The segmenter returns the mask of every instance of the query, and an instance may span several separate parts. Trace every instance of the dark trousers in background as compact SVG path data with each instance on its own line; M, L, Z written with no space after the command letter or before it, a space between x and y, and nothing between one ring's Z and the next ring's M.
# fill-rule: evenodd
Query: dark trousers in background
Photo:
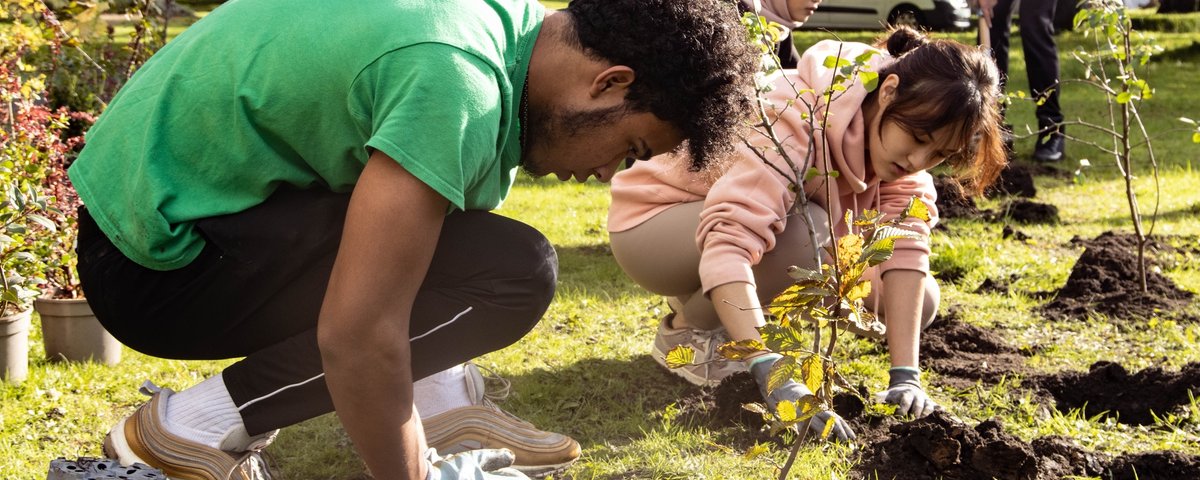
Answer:
M1059 61L1057 47L1055 42L1053 21L1057 4L1057 0L1020 0L1018 29L1021 37L1030 88L1035 99L1045 95L1045 101L1037 107L1035 112L1040 130L1059 123L1064 120L1059 103ZM998 0L993 10L993 20L989 31L993 55L1001 74L1002 84L1007 82L1009 66L1010 34L1015 0Z
M223 371L224 380L251 436L290 425L332 411L333 407L324 379L316 335L317 320L341 236L349 195L312 190L282 189L262 204L244 212L201 220L196 224L208 243L198 258L186 267L170 271L150 270L128 259L107 238L84 209L79 214L79 272L91 306L104 327L127 346L151 356L176 359L218 359L246 357ZM551 244L533 227L489 212L456 212L446 217L432 263L414 303L410 328L413 378L419 379L475 357L511 345L533 328L552 300L557 273L557 257Z

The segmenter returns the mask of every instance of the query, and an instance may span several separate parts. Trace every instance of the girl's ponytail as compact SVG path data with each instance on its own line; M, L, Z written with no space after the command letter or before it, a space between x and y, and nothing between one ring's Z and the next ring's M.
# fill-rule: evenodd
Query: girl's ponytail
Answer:
M898 57L910 51L928 43L929 39L922 33L910 27L904 26L897 26L892 29L890 33L884 40L887 50L891 56ZM876 45L881 48L884 45Z

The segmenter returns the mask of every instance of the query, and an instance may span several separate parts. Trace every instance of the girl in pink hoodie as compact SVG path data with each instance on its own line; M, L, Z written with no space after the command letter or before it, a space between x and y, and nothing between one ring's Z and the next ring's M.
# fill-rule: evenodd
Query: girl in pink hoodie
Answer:
M794 171L763 135L754 133L721 173L693 171L688 159L668 154L636 165L614 176L608 226L613 254L625 273L647 290L666 296L673 312L661 321L652 354L661 365L666 352L679 345L691 345L697 352L696 365L671 371L698 385L715 385L728 375L749 368L762 386L778 354L760 354L743 362L725 361L714 351L723 341L761 339L757 328L765 324L762 307L793 283L785 271L789 264L814 269L814 249L805 216L794 212L796 189L782 171L801 179L810 166L836 175L816 175L803 184L819 245L848 232L844 213L875 209L892 218L900 214L914 195L928 205L931 221L907 220L905 227L919 234L919 239L897 240L892 258L867 272L873 287L867 303L884 323L891 364L889 387L878 398L898 406L898 413L924 416L939 408L922 389L918 368L918 333L934 319L940 298L938 285L929 272L929 230L937 223L936 194L928 170L947 160L968 192L978 193L993 181L1006 162L1000 137L998 73L993 62L984 51L949 40L929 40L912 29L897 29L875 46L824 40L805 52L796 70L787 70L767 95L775 133L797 166ZM829 86L836 71L823 65L829 56L853 59L866 52L877 53L868 62L880 81L870 93L857 81L828 104L818 103L819 93ZM796 400L811 393L802 385L792 382L772 392L761 391L772 408L781 399ZM836 422L831 434L842 440L854 437L849 428L833 412L824 412L809 427L820 432L828 420ZM807 107L794 96L806 88L818 93L804 95L818 118L828 109L828 123L824 129L811 127ZM834 212L835 225L829 226L826 212Z

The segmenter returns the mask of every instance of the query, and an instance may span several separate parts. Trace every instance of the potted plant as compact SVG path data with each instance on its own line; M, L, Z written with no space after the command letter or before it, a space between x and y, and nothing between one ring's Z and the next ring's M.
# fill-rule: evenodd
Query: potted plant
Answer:
M75 241L77 234L74 211L78 209L78 200L71 192L73 200L64 200L60 195L52 197L57 204L55 214L59 217L59 226L47 237L40 250L44 261L46 283L41 295L34 300L34 308L39 314L47 358L53 361L93 361L111 366L120 362L121 345L97 320L83 294L76 269ZM69 189L69 183L62 188Z
M32 253L32 243L28 236L31 223L51 224L41 213L46 211L45 199L39 196L38 191L26 182L12 181L12 169L6 166L12 163L6 159L13 150L7 143L0 151L0 177L3 181L4 188L0 203L0 374L6 381L19 382L26 378L28 371L28 338L32 308L30 303L38 294L38 286L42 281L40 259Z
M34 300L34 309L39 314L47 358L53 361L94 361L108 365L115 365L120 361L121 345L98 321L89 306L81 288L76 267L77 213L81 203L67 175L67 169L74 158L74 151L82 140L78 135L64 139L67 125L71 122L90 124L92 118L87 115L70 113L65 107L51 113L58 118L51 133L54 137L43 144L41 161L44 174L42 185L51 217L55 220L53 228L38 228L37 251L43 262L44 286L41 296Z

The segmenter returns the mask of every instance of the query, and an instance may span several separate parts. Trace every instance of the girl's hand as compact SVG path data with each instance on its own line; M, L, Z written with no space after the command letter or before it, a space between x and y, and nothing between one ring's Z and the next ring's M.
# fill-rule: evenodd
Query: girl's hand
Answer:
M784 400L795 402L813 394L805 385L789 380L773 392L767 393L766 388L770 371L774 363L781 357L777 354L767 354L764 359L753 364L750 369L770 409L774 412L778 403ZM845 442L856 438L855 434L846 421L831 410L818 413L809 420L808 427L812 432L823 439L822 435L829 423L834 422L827 437L830 440Z
M914 367L894 367L889 370L890 381L888 389L875 395L876 400L897 406L896 414L901 415L912 415L917 418L926 416L942 408L933 401L923 389L920 380L920 371Z

